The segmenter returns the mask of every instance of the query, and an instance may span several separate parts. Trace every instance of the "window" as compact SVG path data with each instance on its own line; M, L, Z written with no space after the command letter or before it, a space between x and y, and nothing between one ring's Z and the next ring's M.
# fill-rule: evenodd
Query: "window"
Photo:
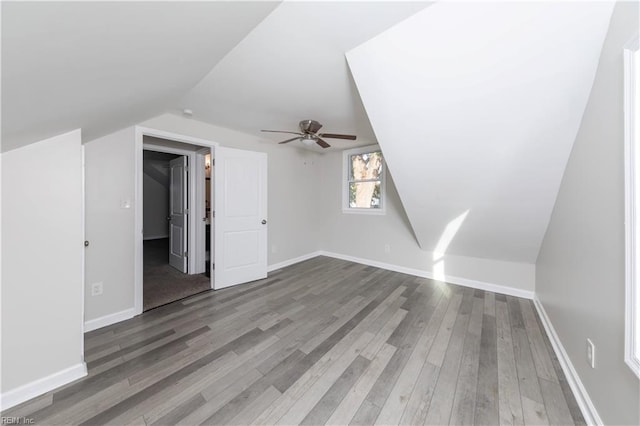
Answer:
M376 145L344 151L343 158L343 212L350 213L385 214L384 187L385 163L380 148Z
M625 361L640 378L640 211L640 117L640 58L639 41L637 37L624 49L624 100L625 122L625 205L626 260L625 325Z

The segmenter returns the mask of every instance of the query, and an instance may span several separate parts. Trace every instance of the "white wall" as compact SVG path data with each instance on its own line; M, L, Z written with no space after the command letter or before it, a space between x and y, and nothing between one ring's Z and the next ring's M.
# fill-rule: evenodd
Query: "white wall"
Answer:
M143 231L144 239L164 238L168 238L169 234L168 218L169 202L169 188L144 173L143 176Z
M433 274L444 273L444 278L451 282L505 286L504 291L529 296L534 288L534 265L460 256L445 256L444 271L434 270L433 253L420 250L410 228L393 183L389 179L387 214L383 216L344 215L340 208L342 157L340 152L320 154L302 148L284 147L251 135L170 114L166 114L144 122L141 126L214 141L223 146L266 152L268 156L269 229L268 234L269 247L268 264L273 265L321 250L414 269L419 273ZM133 309L134 267L134 209L121 209L122 200L132 200L135 189L134 162L134 128L129 128L86 144L87 178L87 238L92 242L87 254L86 305L85 319L90 320ZM95 282L104 282L104 295L90 297L90 285ZM391 254L384 253L384 244L391 245ZM376 234L369 232L375 226Z
M435 266L440 258L428 251L421 250L415 238L392 179L387 174L386 207L386 215L346 214L342 212L342 152L329 152L322 157L321 187L322 191L322 214L323 218L320 247L326 251L409 268L441 278L443 273L447 281L463 283L467 280L471 281L509 287L515 292L523 291L522 295L530 295L534 288L534 265L463 256L445 255L443 264ZM390 253L384 252L387 243L390 247Z
M318 160L323 156L308 150L291 148L244 133L171 114L166 114L141 123L142 126L209 140L217 142L222 146L265 152L268 156L268 233L269 251L268 264L271 265L319 250L318 240L319 234L318 225L322 219L317 208L319 195L317 190L321 184L318 178L319 170Z
M444 229L451 220L468 211L466 219L448 248L451 254L534 264L554 203L564 168L582 116L593 80L601 47L613 7L611 2L568 2L558 1L508 2L448 2L440 1L348 52L346 57L373 129L394 177L398 191L420 246L426 250L434 250Z
M86 228L86 238L91 242L86 252L85 297L85 321L91 320L133 308L134 286L134 219L135 193L134 128L130 127L107 136L85 143ZM91 285L98 282L103 282L103 294L99 296L91 296ZM131 208L122 208L123 202L129 202Z
M2 310L2 378L1 387L4 402L7 394L38 379L49 378L69 369L84 374L82 320L83 305L82 294L82 254L83 250L82 207L82 182L81 131L77 130L2 154Z
M624 257L625 241L624 236L623 75L623 47L638 31L638 3L619 3L615 8L586 110L565 172L552 216L537 261L536 293L543 305L573 365L605 424L640 424L640 383L624 361L624 296L625 280ZM586 362L585 349L587 337L596 344L596 368L592 370Z
M134 128L127 129L86 143L87 230L93 230L87 237L92 243L87 255L86 304L85 320L91 320L134 308L134 193L135 187L134 164ZM293 149L261 140L254 136L170 114L166 114L145 122L141 126L214 141L223 146L266 152L268 156L268 192L269 196L268 215L269 266L274 264L311 253L318 250L320 214L317 209L318 201L318 162L319 154L301 149ZM102 296L90 297L90 287L92 282L104 282L104 292ZM121 209L121 200L131 200L132 209Z

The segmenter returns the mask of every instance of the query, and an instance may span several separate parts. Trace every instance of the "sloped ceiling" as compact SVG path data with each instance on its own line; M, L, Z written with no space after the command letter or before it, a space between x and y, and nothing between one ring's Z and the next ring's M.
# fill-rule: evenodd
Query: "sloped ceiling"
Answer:
M358 142L331 141L335 149L370 143L375 140L344 58L345 52L431 4L427 2L328 2L230 1L176 2L2 2L2 150L8 150L78 127L83 128L83 140L89 140L166 112L181 112L185 107L193 110L195 119L257 134L263 128L295 130L299 120L310 118L321 121L328 132L356 133ZM280 140L280 135L264 135L265 139Z
M283 2L265 19L196 86L179 102L178 109L187 108L193 110L195 119L256 134L262 129L296 130L299 120L314 119L324 124L327 132L357 134L357 142L328 140L334 150L375 142L375 138L350 75L344 53L431 4L427 2ZM288 139L287 135L275 134L261 134L266 139L277 141Z
M193 109L195 119L256 134L263 128L294 130L299 120L309 118L321 121L328 132L358 134L356 143L331 139L334 150L379 141L421 248L455 254L534 263L555 200L560 180L588 97L613 6L613 2L374 2L224 2L2 2L2 150L9 150L80 126L86 141L166 112ZM262 134L275 143L280 135Z
M277 2L10 2L2 1L2 147L4 151L81 126L85 140L116 130L162 113L175 106L178 100L203 77L266 16L277 6Z
M169 170L169 161L178 157L178 155L146 150L143 150L143 173L163 186L165 186L168 190L170 181Z
M407 214L421 247L429 251L521 262L534 263L550 217L563 173L590 92L613 7L611 2L535 2L460 3L452 2L433 5L349 52L348 62L375 133L385 156Z

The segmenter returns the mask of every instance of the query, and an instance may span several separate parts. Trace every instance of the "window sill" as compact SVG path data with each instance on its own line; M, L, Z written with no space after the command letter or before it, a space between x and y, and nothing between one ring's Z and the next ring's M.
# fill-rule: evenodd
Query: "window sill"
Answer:
M626 354L625 361L629 368L634 372L636 376L640 379L640 359L636 357L632 357L628 354Z
M379 216L386 215L386 213L385 209L357 209L351 208L349 209L343 208L341 213L348 214L355 214L370 215Z

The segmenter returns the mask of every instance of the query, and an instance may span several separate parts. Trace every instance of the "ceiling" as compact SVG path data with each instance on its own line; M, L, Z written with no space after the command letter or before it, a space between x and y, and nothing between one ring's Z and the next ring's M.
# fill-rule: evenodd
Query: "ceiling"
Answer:
M423 249L443 253L530 263L535 262L556 198L567 161L590 93L614 3L540 2L518 3L498 2L494 3L440 3L428 8L347 53L349 65L415 234Z
M446 253L531 263L535 261L588 96L613 6L612 2L422 2L339 1L99 2L2 2L2 151L9 150L80 127L85 142L164 113L192 109L194 119L260 136L274 144L288 135L260 133L260 129L297 130L298 121L312 118L324 124L323 132L357 134L357 142L329 139L333 150L379 142L416 236L423 250L440 250L446 240ZM286 147L305 147L299 141Z
M297 130L297 123L303 119L315 119L325 125L324 132L358 134L357 142L329 140L335 149L373 143L375 139L346 64L345 52L427 6L430 2L343 2L216 1L212 2L2 2L2 150L6 151L71 129L83 128L83 140L90 140L163 113L192 109L194 119L259 135L259 129ZM268 140L284 140L278 135L262 135Z
M262 129L298 131L298 121L305 119L314 119L324 124L324 132L354 134L358 136L357 142L327 140L335 150L376 142L346 62L344 53L431 4L426 2L366 2L283 2L223 59L211 71L205 78L182 98L177 109L187 108L193 110L195 119L256 134ZM277 141L288 139L287 135L263 134L266 139Z
M175 107L181 97L204 77L216 64L277 6L276 2L10 2L2 1L2 139L4 151L77 128L82 128L84 140L89 140L155 116Z

